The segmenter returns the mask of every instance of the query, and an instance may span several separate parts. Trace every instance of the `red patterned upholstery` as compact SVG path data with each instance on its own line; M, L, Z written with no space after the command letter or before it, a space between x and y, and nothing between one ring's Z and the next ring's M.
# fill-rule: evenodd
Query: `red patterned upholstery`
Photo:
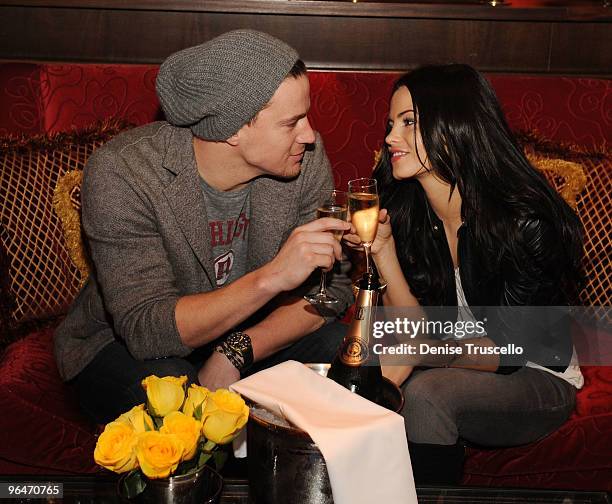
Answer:
M10 472L34 474L39 473L44 474L98 472L92 457L98 427L88 423L81 414L72 395L66 393L66 386L60 379L53 356L52 328L31 334L8 347L5 353L0 356L0 410L2 414L2 430L5 441L0 444L0 473ZM10 470L5 465L5 460L9 464Z
M44 330L14 343L0 357L0 386L1 430L15 435L10 444L0 444L0 473L28 473L91 472L96 470L91 458L97 430L82 418L74 401L59 379L52 355L51 330ZM63 131L86 126L99 119L122 118L136 124L147 123L159 117L159 106L153 89L157 67L149 65L44 65L17 63L0 63L0 134L31 134ZM473 485L612 490L612 458L608 447L612 445L612 367L584 367L585 386L578 394L576 412L560 430L535 444L504 450L470 450L463 483ZM574 144L586 149L609 148L612 144L612 88L609 80L568 77L535 77L493 74L491 81L501 101L512 128L536 131L554 141ZM321 132L333 167L336 185L345 185L350 178L370 173L374 153L382 139L390 89L398 73L310 72L312 102L310 117L314 127Z
M508 121L513 130L532 130L551 140L577 145L589 149L608 149L612 147L612 81L608 80L571 77L533 77L511 76L491 76L491 82L501 102Z
M155 80L158 67L150 66L72 65L45 65L41 72L41 97L44 112L43 117L44 130L51 133L75 128L80 129L88 126L100 119L121 118L132 124L144 124L156 120L159 112L159 106L155 92Z
M601 80L558 77L496 76L490 78L512 129L536 131L541 135L552 140L577 145L586 149L609 148L612 144L612 86L610 81ZM390 92L394 81L399 74L392 73L322 72L310 72L312 98L310 115L315 129L319 130L325 140L327 151L335 171L336 183L345 185L348 180L358 175L365 176L372 165L372 152L379 147L382 140Z
M0 64L0 135L13 134L38 134L44 132L42 120L42 104L40 100L40 65L23 63Z
M325 142L326 149L334 170L335 182L338 187L345 187L350 179L367 175L371 170L374 162L373 153L379 149L384 135L390 90L398 74L386 73L324 72L310 72L311 90L311 108L309 116L315 129L320 132Z
M584 376L585 382L584 386L577 395L575 415L583 416L592 415L612 414L612 367L608 366L582 366L581 370Z
M154 89L157 65L41 65L8 63L0 65L0 132L15 133L54 132L87 126L97 119L123 118L134 124L143 124L161 117ZM562 77L531 77L493 74L491 81L500 99L512 128L537 131L547 138L574 144L587 148L604 148L612 145L610 109L612 105L612 87L609 80ZM382 140L390 88L398 73L354 72L323 72L311 71L310 76L312 100L310 116L314 127L322 133L335 171L336 184L344 186L351 177L367 174L372 166L372 154Z
M594 489L594 482L598 481L598 490L612 490L612 467L610 451L612 444L612 411L601 415L581 417L574 417L553 434L536 443L516 448L489 450L469 450L464 473L463 484L478 486L506 486L536 488L580 489Z
M52 64L0 63L0 134L64 131L88 125L95 119L106 119L119 116L136 124L148 123L160 114L154 90L157 65L93 65L83 64L61 65ZM612 106L612 86L609 80L572 77L539 77L508 75L491 75L490 79L502 103L510 124L515 129L532 129L551 139L575 144L588 148L605 148L611 146L612 136L610 110ZM398 74L357 72L323 72L311 71L310 75L313 95L311 116L315 125L323 132L333 132L333 152L341 152L361 169L362 160L360 146L371 148L381 140L387 101L391 84Z
M514 448L490 450L469 448L462 484L477 486L508 486L533 488L594 489L594 481L600 482L598 489L612 491L612 456L610 450L612 443L612 367L584 366L582 370L585 380L584 387L577 393L576 410L568 421L557 431L536 443Z

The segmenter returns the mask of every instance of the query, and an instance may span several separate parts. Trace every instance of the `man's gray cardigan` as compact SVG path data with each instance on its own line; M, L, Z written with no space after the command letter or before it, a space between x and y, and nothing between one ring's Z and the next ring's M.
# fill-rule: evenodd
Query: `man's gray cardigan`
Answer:
M165 122L157 122L121 134L95 152L85 168L82 189L82 221L95 270L74 302L66 319L58 328L55 335L55 352L60 374L64 380L73 379L103 347L116 339L123 341L136 360L187 355L193 350L182 344L175 322L175 306L180 296L213 290L215 283L215 274L210 246L211 240L206 211L193 151L191 130L184 128L177 128ZM332 188L331 170L319 135L313 149L305 153L300 175L290 181L261 177L251 183L251 217L246 271L257 269L272 259L294 228L313 219L318 205L318 190ZM350 282L345 273L331 275L329 290L342 301L332 308L337 313L344 311L352 299Z

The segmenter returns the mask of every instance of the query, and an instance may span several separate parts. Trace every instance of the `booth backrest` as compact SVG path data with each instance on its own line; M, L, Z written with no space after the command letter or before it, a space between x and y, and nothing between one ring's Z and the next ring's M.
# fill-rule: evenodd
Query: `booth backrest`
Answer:
M121 65L0 63L0 146L7 145L7 135L23 135L37 141L29 143L27 153L3 154L0 181L0 241L8 252L11 263L11 286L3 288L17 293L17 310L12 313L19 321L64 313L81 282L62 246L63 237L58 219L51 207L53 192L61 175L68 170L82 167L91 150L116 133L100 127L100 121L121 119L133 125L139 125L163 118L155 92L156 65ZM583 291L582 302L588 305L608 305L612 303L612 279L609 272L610 226L609 199L611 181L609 147L612 143L611 117L612 87L608 80L571 77L491 75L490 79L512 129L523 134L523 141L538 154L580 163L587 175L586 187L577 201L577 209L586 228L589 283ZM384 133L390 90L398 73L312 71L310 75L311 89L310 122L322 134L333 168L336 187L346 186L349 179L370 174L375 152L380 148ZM29 265L41 263L53 257L58 258L47 278ZM31 193L28 205L36 201L37 208L27 211L19 200ZM38 243L55 244L50 250L36 248ZM549 139L548 144L533 140L534 135ZM38 258L34 261L20 261L20 257ZM40 284L45 288L32 288L31 283ZM57 241L48 240L51 234L57 235ZM24 229L33 235L27 238ZM568 145L577 147L574 153Z
M67 131L88 126L100 119L122 118L137 126L162 117L155 91L156 65L120 65L0 63L0 135L25 133L29 135ZM532 131L549 140L575 145L588 149L606 149L612 145L611 111L612 107L612 86L610 80L570 77L491 75L490 80L501 102L511 128L515 130ZM310 71L312 104L310 115L314 126L323 134L332 163L347 177L366 172L371 166L373 150L378 148L383 135L390 89L398 73L370 72Z

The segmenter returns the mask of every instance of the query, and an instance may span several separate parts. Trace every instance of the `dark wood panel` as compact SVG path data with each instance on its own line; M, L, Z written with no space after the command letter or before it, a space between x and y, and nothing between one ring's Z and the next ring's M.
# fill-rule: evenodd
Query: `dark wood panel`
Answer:
M612 12L603 6L603 0L512 0L503 5L492 6L480 0L361 0L354 2L347 0L77 0L0 0L0 5L41 7L93 8L97 9L130 10L184 11L197 12L230 12L239 13L335 16L396 17L505 20L526 21L612 20Z
M265 15L139 11L118 11L55 9L42 8L29 10L27 17L21 7L3 7L0 13L7 22L0 38L2 57L14 58L104 61L159 62L175 50L201 42L230 29L248 27L267 31L285 40L296 47L305 60L313 66L323 68L404 68L425 61L467 61L486 70L520 70L541 71L546 69L548 56L549 24L509 23L503 27L493 21L475 21L366 18Z
M203 12L124 9L10 6L0 4L0 59L109 62L157 63L176 50L202 42L228 30L238 28L253 28L269 32L294 45L311 68L348 69L405 69L424 62L467 62L484 71L497 72L546 73L551 72L608 75L612 72L610 61L610 43L611 23L598 23L469 19L446 19L407 17L384 17L232 12ZM124 0L116 0L119 6L132 5ZM278 0L270 3L281 4L286 3Z
M292 41L310 63L317 67L326 67L331 59L332 66L343 68L401 69L412 67L420 63L467 62L483 70L494 71L540 71L547 68L549 35L549 24L535 26L531 23L514 23L501 27L496 22L478 21L396 19L373 19L339 18L320 20L305 18L299 21L303 29L298 35L286 32L287 40ZM524 44L518 44L516 40L522 40ZM531 48L527 52L525 46Z
M554 27L551 44L551 61L550 66L551 72L563 73L567 72L580 73L591 73L591 69L596 68L601 69L604 74L612 75L612 24L580 23L568 23L560 27Z

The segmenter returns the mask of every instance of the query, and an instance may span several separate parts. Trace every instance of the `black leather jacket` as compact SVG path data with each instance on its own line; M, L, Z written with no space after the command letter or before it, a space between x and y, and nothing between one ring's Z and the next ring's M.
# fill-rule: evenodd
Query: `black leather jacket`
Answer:
M476 319L486 321L487 336L499 346L505 346L512 343L525 349L523 355L501 355L499 373L509 373L529 360L556 371L565 370L571 358L573 348L571 339L569 309L561 288L561 272L566 263L558 235L554 227L543 220L533 217L517 220L519 240L515 255L503 257L500 266L492 268L486 253L478 248L468 226L463 223L458 232L458 255L460 279L466 300ZM429 207L428 214L421 237L431 251L439 254L434 262L441 268L444 288L434 296L417 295L422 306L442 305L450 308L446 319L457 320L457 298L454 268L442 222ZM412 273L419 276L418 264L415 264Z

